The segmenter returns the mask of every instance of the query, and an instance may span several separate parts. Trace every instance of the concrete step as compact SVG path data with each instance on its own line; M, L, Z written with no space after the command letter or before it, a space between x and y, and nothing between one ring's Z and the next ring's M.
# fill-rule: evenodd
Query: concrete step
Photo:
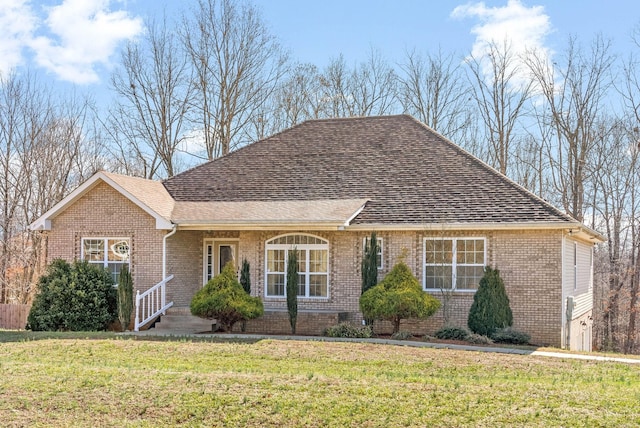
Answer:
M215 321L200 318L179 310L175 311L168 310L166 315L163 315L158 323L156 323L154 328L157 330L182 332L189 333L194 333L208 331L212 331L212 325Z

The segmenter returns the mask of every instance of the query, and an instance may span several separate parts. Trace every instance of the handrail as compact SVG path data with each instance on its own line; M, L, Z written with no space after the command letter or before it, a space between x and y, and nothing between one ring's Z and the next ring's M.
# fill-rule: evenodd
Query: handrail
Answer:
M137 290L136 297L136 307L134 331L139 331L139 328L154 319L161 314L165 314L167 309L173 305L173 302L166 303L166 283L174 278L172 274L157 284L141 294L139 289Z

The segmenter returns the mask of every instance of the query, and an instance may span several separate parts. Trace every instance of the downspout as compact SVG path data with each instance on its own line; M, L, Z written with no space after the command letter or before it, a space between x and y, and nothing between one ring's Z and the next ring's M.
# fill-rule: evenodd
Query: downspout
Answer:
M178 225L174 224L172 230L167 234L163 237L163 252L162 273L162 281L166 280L166 274L167 254L167 245L166 243L168 238L174 235L177 231L177 226Z
M568 345L567 338L566 306L565 287L565 245L566 237L564 229L562 232L561 247L561 309L560 313L561 321L561 348L566 349Z

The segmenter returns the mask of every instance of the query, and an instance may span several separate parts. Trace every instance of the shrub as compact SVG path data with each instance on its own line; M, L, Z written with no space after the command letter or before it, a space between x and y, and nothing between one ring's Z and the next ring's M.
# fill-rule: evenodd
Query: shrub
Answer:
M297 298L299 277L298 268L298 262L297 251L294 247L288 254L286 285L287 308L292 334L295 334L296 330L297 316Z
M470 333L465 340L469 343L474 344L485 345L489 345L494 343L492 339L486 336L473 333Z
M412 332L404 331L399 331L393 334L392 333L391 339L396 340L406 340L411 338L414 336L410 333Z
M463 327L453 326L446 326L435 332L435 337L442 340L466 340L470 334L471 334L469 330Z
M120 322L122 330L127 330L130 323L133 310L133 286L132 277L127 264L124 264L119 277L119 282L117 292L117 298L118 318Z
M509 327L508 328L500 329L494 332L494 333L491 337L494 342L521 345L527 345L530 341L530 335L524 332L519 331Z
M358 326L348 322L344 322L330 327L325 330L324 335L330 337L355 338L371 338L373 334L371 327L366 325L364 326Z
M371 236L366 241L361 265L362 285L362 294L377 284L378 270L377 254L378 252L378 245L376 233L372 232Z
M468 315L468 327L475 333L491 337L496 330L511 326L513 321L512 312L509 305L509 301L502 278L500 276L498 269L493 269L487 266L484 274L481 280Z
M262 316L264 311L262 302L259 297L249 296L244 290L236 277L233 264L229 262L223 269L221 273L213 278L201 289L194 295L190 306L192 314L207 319L216 319L224 331L231 331L235 322L248 320Z
M83 261L75 261L72 265L61 259L56 259L49 265L45 274L38 281L38 291L31 308L28 318L27 328L36 331L92 331L105 330L108 324L114 321L117 317L116 290L113 286L113 281L109 272L99 266Z
M401 262L396 264L380 283L362 294L360 298L360 308L365 319L379 319L391 321L394 327L392 333L398 333L401 319L413 318L425 319L434 314L440 306L440 302L436 299L423 291L418 281L405 263Z
M251 287L250 270L250 266L249 262L245 259L243 259L240 275L240 283L247 294L251 295Z

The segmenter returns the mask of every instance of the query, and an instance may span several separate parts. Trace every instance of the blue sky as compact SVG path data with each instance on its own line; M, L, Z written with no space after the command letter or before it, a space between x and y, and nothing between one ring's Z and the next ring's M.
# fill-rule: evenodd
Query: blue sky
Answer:
M472 52L482 53L483 43L492 38L501 40L507 35L519 48L534 47L547 50L551 55L563 50L569 35L575 35L586 45L598 31L613 40L615 51L624 56L640 49L632 45L629 34L640 24L640 4L635 0L537 0L470 1L426 0L329 0L315 1L293 0L255 0L272 31L294 59L322 66L342 52L348 64L363 61L373 47L392 63L401 61L406 51L436 52L439 46L445 52L454 51L462 55ZM0 0L0 72L30 69L55 85L65 89L74 84L80 90L98 94L106 89L111 71L118 61L118 51L127 40L133 40L144 31L144 18L165 8L170 16L176 17L197 4L196 0Z

